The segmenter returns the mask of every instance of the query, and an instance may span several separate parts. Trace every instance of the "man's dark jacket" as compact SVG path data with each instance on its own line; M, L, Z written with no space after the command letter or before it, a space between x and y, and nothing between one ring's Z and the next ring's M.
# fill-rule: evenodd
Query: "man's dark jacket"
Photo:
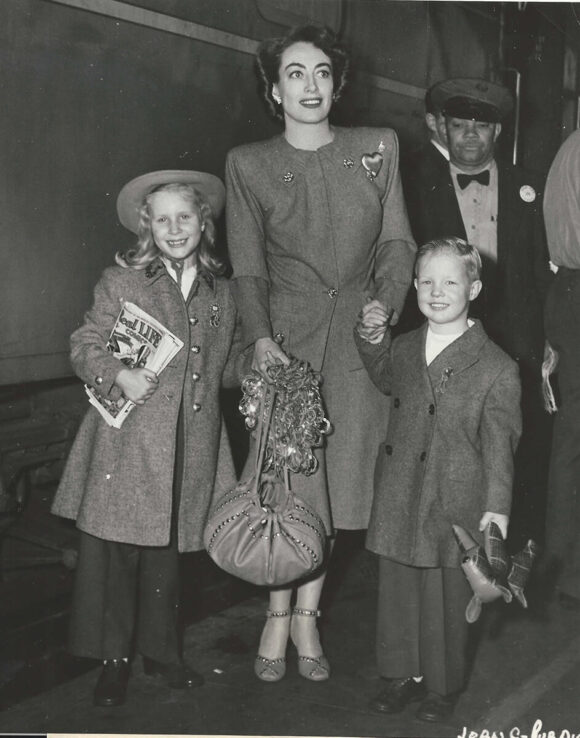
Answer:
M543 180L540 176L513 165L498 162L498 188L497 265L484 261L482 293L473 304L470 314L481 319L490 337L513 358L517 360L524 374L530 371L537 377L543 358L544 337L543 322L543 303L551 277L542 211ZM423 151L423 156L409 157L404 164L403 181L409 217L414 236L419 246L435 238L455 236L468 240L451 177L448 162L430 143ZM418 313L409 309L401 322L404 327L413 327ZM408 309L416 299L412 293L408 302Z

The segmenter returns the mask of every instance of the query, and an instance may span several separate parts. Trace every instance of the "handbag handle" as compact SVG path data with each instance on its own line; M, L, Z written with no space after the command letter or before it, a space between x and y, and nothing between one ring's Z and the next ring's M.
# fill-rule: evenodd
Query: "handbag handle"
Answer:
M257 432L256 455L256 460L254 477L253 492L258 495L259 482L267 443L269 430L273 413L276 395L275 389L270 385L266 385L265 391L262 396L260 403L260 409L259 422ZM264 419L264 407L268 398L270 398L270 404L267 410L266 416Z

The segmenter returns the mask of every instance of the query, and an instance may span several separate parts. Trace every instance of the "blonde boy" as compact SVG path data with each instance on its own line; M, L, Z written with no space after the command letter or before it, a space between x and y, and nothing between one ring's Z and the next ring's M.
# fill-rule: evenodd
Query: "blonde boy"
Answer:
M481 261L475 249L457 237L429 241L417 253L415 284L419 308L427 319L423 326L392 341L382 306L375 300L364 307L355 330L356 345L370 378L381 391L393 397L386 442L379 448L375 476L375 493L366 547L380 556L379 603L377 633L377 660L384 687L370 705L382 713L400 712L411 701L422 700L417 716L424 721L441 722L451 715L466 678L465 648L468 632L464 612L472 593L460 568L460 554L451 529L457 523L477 536L493 519L506 537L511 504L514 455L521 431L520 384L517 365L488 338L479 321L468 319L469 306L481 290Z

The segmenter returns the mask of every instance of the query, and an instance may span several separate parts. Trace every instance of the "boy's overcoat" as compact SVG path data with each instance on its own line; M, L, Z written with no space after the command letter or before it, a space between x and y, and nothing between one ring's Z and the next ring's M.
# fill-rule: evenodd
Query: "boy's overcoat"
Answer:
M240 356L236 330L236 311L227 280L201 270L193 285L186 303L177 284L168 273L160 258L142 271L117 266L106 269L95 289L94 304L85 317L85 322L71 337L71 359L75 371L82 380L108 398L117 399L121 391L113 384L121 364L104 348L123 302L129 300L155 318L184 342L184 346L159 376L158 388L149 400L133 409L120 429L109 427L95 408L90 407L81 425L53 504L53 513L76 520L78 528L90 534L108 540L148 546L161 546L169 544L178 416L182 403L184 456L178 519L178 541L181 552L203 549L202 534L214 492L221 493L235 484L235 474L219 404L220 385L233 386L238 383Z
M460 565L459 549L452 533L452 524L460 524L478 538L478 524L485 511L510 515L514 454L521 430L520 385L517 365L487 337L479 320L446 348L427 366L425 356L427 325L399 337L391 344L388 337L379 346L366 343L356 335L357 345L369 374L381 391L393 396L386 442L380 446L375 473L375 492L366 546L374 552L403 564L422 567L456 567Z

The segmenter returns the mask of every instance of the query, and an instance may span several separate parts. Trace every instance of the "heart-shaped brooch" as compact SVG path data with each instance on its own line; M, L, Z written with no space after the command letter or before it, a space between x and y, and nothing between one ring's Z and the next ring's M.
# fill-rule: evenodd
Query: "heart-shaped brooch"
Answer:
M383 157L382 153L385 148L384 143L381 141L377 150L371 154L364 154L361 159L363 166L366 171L366 176L372 181L376 178L379 173L383 163Z

